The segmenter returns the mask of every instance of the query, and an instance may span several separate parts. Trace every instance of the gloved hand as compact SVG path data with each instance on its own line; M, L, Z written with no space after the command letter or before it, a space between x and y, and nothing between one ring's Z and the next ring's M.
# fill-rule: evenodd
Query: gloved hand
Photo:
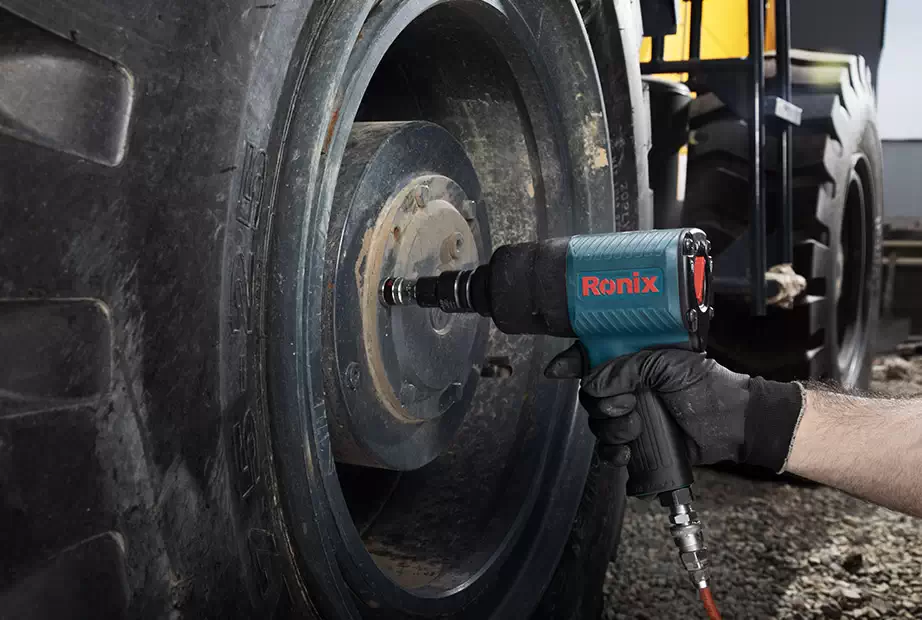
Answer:
M617 358L590 370L584 348L578 343L552 359L545 373L550 378L582 378L580 401L590 416L590 427L599 440L600 456L619 465L626 465L630 456L628 444L639 436L642 426L633 393L642 386L653 389L684 432L689 460L692 465L729 461L766 467L779 472L783 470L804 402L803 389L798 383L781 383L732 372L701 353L677 349L648 350Z

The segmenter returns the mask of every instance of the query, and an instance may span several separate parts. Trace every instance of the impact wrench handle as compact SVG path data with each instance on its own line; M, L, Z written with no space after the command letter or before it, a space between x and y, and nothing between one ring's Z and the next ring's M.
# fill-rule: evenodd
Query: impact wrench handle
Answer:
M626 488L627 494L631 496L649 496L656 495L663 506L669 509L670 533L680 553L680 560L699 591L709 590L709 559L701 525L692 506L693 496L690 486L693 482L693 475L687 456L682 432L674 418L669 414L659 397L649 389L643 388L636 393L638 409L642 425L642 431L638 438L630 444L631 454L628 466L629 477Z
M637 392L637 405L643 429L639 437L630 444L631 456L628 466L629 478L626 489L629 496L647 496L689 487L694 481L692 471L686 455L682 431L656 395L650 389L642 389Z

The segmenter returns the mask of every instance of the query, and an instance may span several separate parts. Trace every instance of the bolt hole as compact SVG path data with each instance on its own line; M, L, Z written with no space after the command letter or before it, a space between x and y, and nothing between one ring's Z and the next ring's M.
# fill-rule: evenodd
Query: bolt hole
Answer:
M490 357L486 359L481 369L481 377L488 378L506 378L512 376L513 370L509 357L505 356L499 357Z
M400 239L401 231L399 227L395 226L393 229L393 237L395 241L399 241Z

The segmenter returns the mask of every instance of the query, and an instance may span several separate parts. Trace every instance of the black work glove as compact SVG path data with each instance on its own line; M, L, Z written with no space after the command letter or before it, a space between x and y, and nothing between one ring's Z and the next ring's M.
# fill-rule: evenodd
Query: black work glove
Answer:
M648 350L617 358L590 370L584 348L578 343L552 359L545 373L550 378L581 378L580 402L590 415L590 428L598 438L600 456L619 465L626 465L630 457L629 443L639 436L642 427L633 392L642 387L653 389L684 432L689 461L693 465L730 461L766 467L775 471L783 469L802 409L804 392L799 384L775 382L732 372L703 354L679 349Z

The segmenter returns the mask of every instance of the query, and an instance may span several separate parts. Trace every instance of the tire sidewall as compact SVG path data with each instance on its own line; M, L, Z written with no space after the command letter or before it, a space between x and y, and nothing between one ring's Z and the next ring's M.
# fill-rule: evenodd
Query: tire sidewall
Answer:
M294 569L294 556L278 506L278 481L276 477L269 421L265 414L266 396L262 379L263 365L254 360L254 353L264 347L265 338L260 319L264 307L265 283L264 270L267 236L274 214L273 186L277 177L281 139L275 121L283 112L288 84L286 73L304 57L314 34L308 31L314 0L281 0L270 13L254 57L239 132L239 147L235 155L235 177L229 197L222 279L220 361L220 401L223 412L223 433L228 466L237 548L254 616L276 618L289 600L303 617L317 617Z
M880 305L881 286L883 185L882 168L882 153L872 105L868 105L859 119L855 133L855 143L849 148L845 148L840 172L836 180L836 191L834 199L834 219L828 231L830 252L834 255L840 250L842 228L845 224L845 208L850 176L858 157L865 157L869 170L866 181L870 186L868 193L871 198L865 205L863 236L869 250L866 255L867 265L862 275L864 290L861 312L864 316L860 340L854 344L855 350L846 373L841 373L838 364L838 357L840 350L838 339L838 304L829 303L826 319L825 350L828 356L826 363L831 379L848 389L867 389L870 379L870 369ZM830 259L826 278L834 287L838 286L835 261ZM833 289L832 294L838 297L839 291Z
M867 324L864 336L864 347L860 369L853 386L860 389L868 389L870 384L871 366L876 344L876 337L881 305L882 285L883 212L884 206L883 157L881 143L877 126L872 115L860 141L860 150L867 158L870 170L869 179L872 186L870 192L872 199L868 206L870 213L866 214L866 224L869 229L866 235L871 248L870 267L865 275Z

